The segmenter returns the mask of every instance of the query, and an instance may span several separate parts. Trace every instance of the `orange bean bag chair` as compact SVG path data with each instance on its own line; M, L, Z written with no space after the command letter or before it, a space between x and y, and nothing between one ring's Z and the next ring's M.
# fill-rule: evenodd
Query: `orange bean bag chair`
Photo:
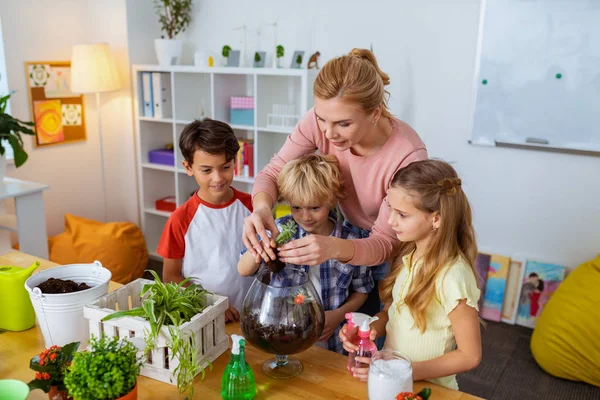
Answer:
M57 264L90 263L96 260L100 261L104 267L110 270L112 274L111 280L124 284L141 277L146 269L149 255L143 235L138 226L130 222L114 222L104 223L68 214L65 214L65 231L60 234L49 239L49 259Z

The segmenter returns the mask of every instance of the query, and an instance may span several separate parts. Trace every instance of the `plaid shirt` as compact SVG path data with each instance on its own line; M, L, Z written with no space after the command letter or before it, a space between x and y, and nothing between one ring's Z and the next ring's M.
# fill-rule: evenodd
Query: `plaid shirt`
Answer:
M301 266L308 275L309 268L319 268L321 289L320 297L325 311L334 310L342 306L350 295L350 285L354 292L369 294L374 288L374 282L372 274L372 268L355 266L350 264L345 264L335 259L330 259L317 266L312 267L305 265ZM335 212L329 212L329 218L335 226L331 236L343 239L353 239L360 238L352 230L338 222ZM317 342L317 345L339 353L343 353L343 347L338 334L345 321L342 321L330 338L325 342ZM279 275L282 287L292 286L290 279L285 277L285 268ZM299 239L310 234L298 225L297 233L293 236L292 240ZM279 228L291 220L293 220L291 214L275 220Z

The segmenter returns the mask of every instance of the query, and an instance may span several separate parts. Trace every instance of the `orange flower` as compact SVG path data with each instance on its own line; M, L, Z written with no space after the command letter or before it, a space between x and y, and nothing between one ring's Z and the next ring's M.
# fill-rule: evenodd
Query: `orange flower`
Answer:
M37 371L35 375L36 379L42 379L42 373L38 372Z
M302 304L304 302L305 296L301 294L298 294L294 299L294 303L297 304Z
M45 371L42 375L42 379L47 380L51 379L50 378L50 374L46 372Z
M50 360L53 361L56 359L57 355L56 353L52 353L51 355L50 353Z
M419 396L412 392L402 392L397 395L396 400L422 400L421 396Z

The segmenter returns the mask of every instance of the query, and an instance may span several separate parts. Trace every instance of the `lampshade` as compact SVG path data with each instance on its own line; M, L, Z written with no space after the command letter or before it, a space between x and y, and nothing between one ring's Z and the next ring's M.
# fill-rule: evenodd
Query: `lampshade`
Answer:
M121 88L121 84L115 62L109 47L105 42L100 44L78 45L73 47L71 63L71 91L74 93L88 93L105 92L117 90Z

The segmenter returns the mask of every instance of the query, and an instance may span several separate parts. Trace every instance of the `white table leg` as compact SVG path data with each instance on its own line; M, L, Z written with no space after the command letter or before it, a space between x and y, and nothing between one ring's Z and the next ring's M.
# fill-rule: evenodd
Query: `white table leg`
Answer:
M49 259L47 234L44 207L42 191L15 197L15 207L17 219L17 227L20 247L20 251L39 257L46 260Z

